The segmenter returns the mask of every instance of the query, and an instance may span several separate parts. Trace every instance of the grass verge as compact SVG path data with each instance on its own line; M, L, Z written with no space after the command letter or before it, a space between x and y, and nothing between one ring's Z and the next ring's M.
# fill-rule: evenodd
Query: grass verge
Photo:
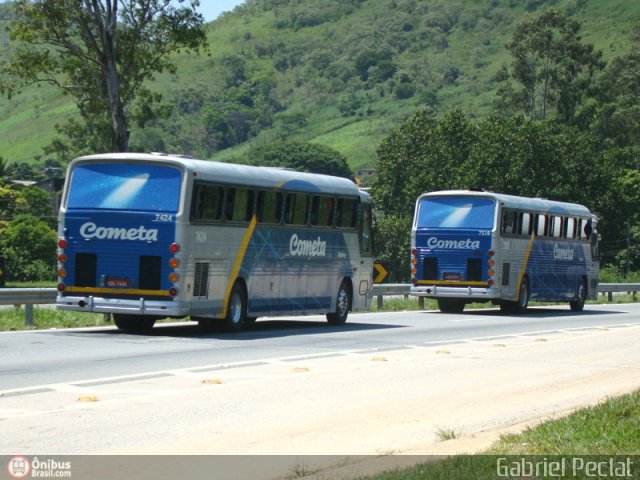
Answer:
M29 326L25 325L25 314L24 307L9 307L0 310L0 331L9 331L39 329L68 328L89 327L103 324L103 315L80 312L66 312L60 311L50 308L33 308L33 326Z
M528 428L519 434L505 435L489 449L477 455L458 455L443 460L418 464L411 468L391 471L368 477L360 477L361 480L394 480L441 479L454 480L516 478L640 478L640 461L629 457L640 453L640 390L630 394L610 399L592 407L581 409L568 416L543 422L537 426ZM498 468L507 466L520 469L524 461L535 468L538 464L538 474L513 475L514 471ZM551 468L564 465L564 474L555 475ZM587 461L597 468L589 471ZM626 467L631 461L631 471Z

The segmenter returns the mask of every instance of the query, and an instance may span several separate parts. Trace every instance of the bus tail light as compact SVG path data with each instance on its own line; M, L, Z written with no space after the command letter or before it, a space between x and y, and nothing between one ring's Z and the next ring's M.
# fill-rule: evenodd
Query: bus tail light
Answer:
M178 253L180 250L180 245L177 243L172 243L169 248L170 252L174 254Z
M173 283L177 283L180 277L179 276L176 272L173 272L169 274L168 279Z
M57 258L59 263L62 264L66 264L68 260L68 258L66 254L62 253L60 253Z
M66 287L63 283L59 283L57 286L57 290L60 292L62 292L64 291Z
M411 282L414 284L418 283L417 282L416 276L417 274L417 270L416 266L418 262L417 255L417 249L412 247L411 252Z
M180 261L176 258L171 258L169 262L170 267L174 269L175 269L180 266Z
M68 247L68 243L66 239L64 238L60 238L58 242L58 247L61 249L65 249Z
M67 273L66 269L63 268L59 268L57 273L59 278L63 279L66 278L67 274Z
M172 297L176 297L178 294L178 289L174 287L173 287L169 289L169 295Z

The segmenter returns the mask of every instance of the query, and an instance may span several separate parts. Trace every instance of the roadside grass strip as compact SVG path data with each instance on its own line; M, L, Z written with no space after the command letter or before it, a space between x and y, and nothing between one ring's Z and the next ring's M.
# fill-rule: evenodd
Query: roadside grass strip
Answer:
M595 406L581 409L565 417L545 421L536 426L528 427L521 433L504 435L489 449L479 454L469 455L458 455L437 461L422 463L410 468L388 471L377 475L357 478L361 480L472 480L511 478L546 478L589 479L640 478L640 390L630 394L609 399Z

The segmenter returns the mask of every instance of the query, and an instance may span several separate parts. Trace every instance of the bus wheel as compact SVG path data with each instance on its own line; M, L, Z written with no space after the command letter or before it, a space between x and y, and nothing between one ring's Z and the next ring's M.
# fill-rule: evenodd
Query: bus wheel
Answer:
M570 307L571 311L579 312L583 310L587 294L587 290L585 280L581 278L581 280L576 293L576 299L571 301L570 302Z
M438 298L437 301L439 310L443 313L462 313L465 307L466 302L464 300L447 298Z
M150 331L154 326L156 319L152 317L146 317L138 315L120 314L113 314L113 320L118 329L125 332L142 333Z
M515 306L514 313L522 314L526 313L530 296L530 291L528 283L528 279L524 278L520 286L518 298L514 306Z
M328 323L332 325L341 325L345 323L351 306L351 292L347 283L343 281L340 286L337 296L336 308L336 312L327 313L326 316Z
M244 325L246 318L246 310L247 304L244 290L240 283L235 283L232 289L229 299L226 316L223 321L223 326L226 331L232 332L240 330Z

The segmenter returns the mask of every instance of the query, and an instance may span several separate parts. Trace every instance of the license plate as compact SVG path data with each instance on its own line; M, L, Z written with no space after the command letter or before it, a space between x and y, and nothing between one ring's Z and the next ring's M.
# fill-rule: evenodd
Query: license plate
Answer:
M457 281L461 279L461 277L459 273L445 273L444 272L443 277L444 280Z
M106 283L108 287L128 287L129 285L129 281L128 279L116 278L108 278Z

